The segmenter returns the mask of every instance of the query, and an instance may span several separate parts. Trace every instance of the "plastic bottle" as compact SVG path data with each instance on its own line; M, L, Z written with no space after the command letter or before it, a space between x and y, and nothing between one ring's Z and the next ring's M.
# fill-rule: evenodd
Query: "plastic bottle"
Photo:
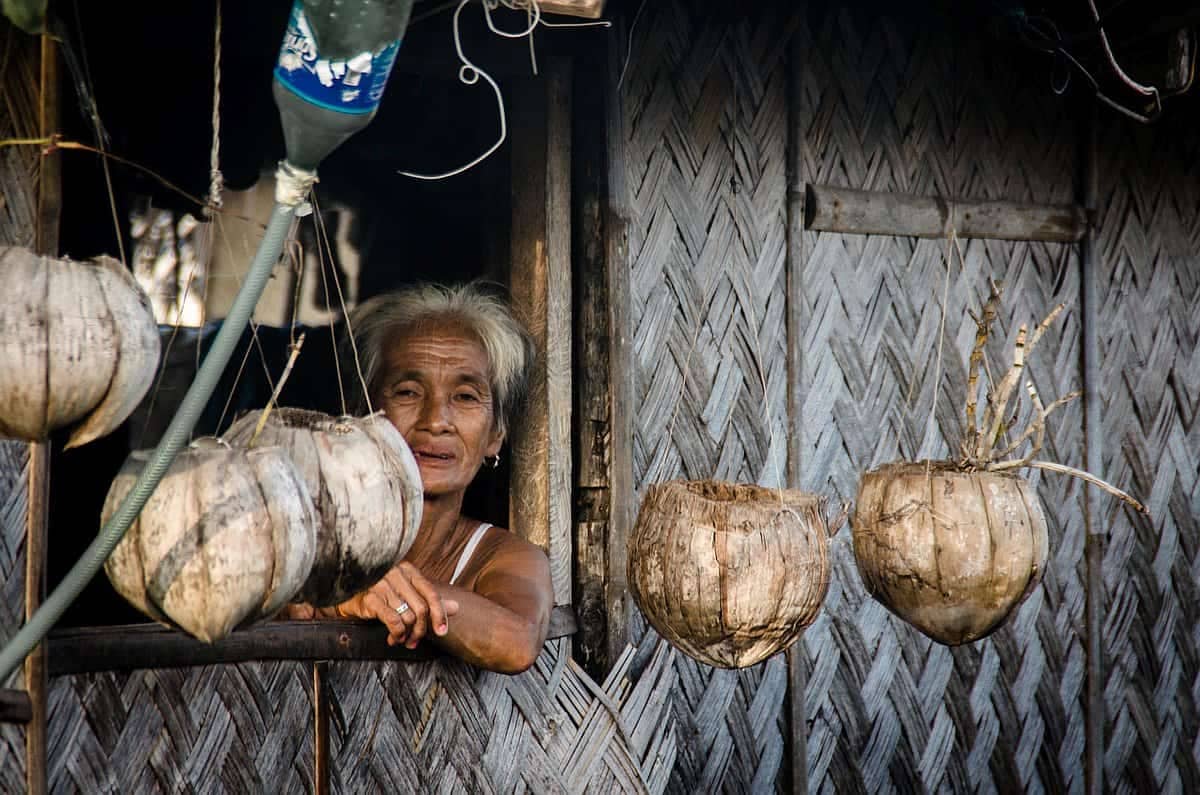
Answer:
M282 122L288 163L312 172L320 161L353 134L367 125L376 113L410 15L413 0L295 0L274 73L273 92Z

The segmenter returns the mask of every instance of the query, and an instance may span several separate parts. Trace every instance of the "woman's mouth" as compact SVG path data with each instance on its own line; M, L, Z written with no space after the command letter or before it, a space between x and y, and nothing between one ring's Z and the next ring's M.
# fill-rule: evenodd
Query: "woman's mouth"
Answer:
M454 462L455 456L451 453L423 450L416 450L414 453L418 463L433 466L445 465Z

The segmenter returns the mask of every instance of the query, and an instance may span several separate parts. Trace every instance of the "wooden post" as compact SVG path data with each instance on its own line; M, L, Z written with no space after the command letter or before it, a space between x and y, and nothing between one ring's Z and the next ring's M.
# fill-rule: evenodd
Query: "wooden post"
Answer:
M1023 241L1078 242L1087 224L1083 208L1073 205L1045 205L1000 201L976 201L863 190L808 184L805 201L806 229L855 234L876 234L941 239L953 227L960 238L986 238Z
M514 430L510 520L513 530L549 551L556 604L571 603L571 427L570 96L570 63L563 58L554 58L544 65L543 74L536 86L545 90L516 92L512 98L511 123L513 191L512 256L510 283L514 307L527 325L539 350L523 420Z
M25 621L29 621L44 599L49 498L50 451L48 442L30 443L27 465L26 559L25 580ZM25 731L26 759L26 787L28 795L43 795L47 790L47 662L45 644L41 642L24 661L25 683L31 706L31 716ZM35 248L39 254L57 256L61 200L61 175L58 154L51 153L42 157L39 164ZM48 35L42 35L39 82L39 136L46 137L56 132L58 127L57 52L55 41Z
M805 379L803 371L801 314L803 310L803 240L805 216L805 195L802 170L803 98L801 69L804 62L804 50L795 35L790 45L786 68L788 85L787 158L787 239L785 257L785 277L786 289L785 314L787 373L787 487L793 489L800 488ZM787 710L789 728L788 743L792 794L807 793L807 718L805 708L806 674L801 637L787 650L786 659L788 669Z
M316 795L327 795L330 791L329 707L328 696L325 681L329 665L328 661L320 661L312 663L312 675L314 718L314 791Z
M624 47L608 46L608 75L603 84L606 88L606 139L608 155L608 211L605 215L609 345L608 377L610 385L610 448L609 509L606 548L605 600L607 631L608 661L615 662L629 642L630 601L626 569L628 541L635 517L635 490L633 478L633 443L634 433L630 298L630 276L627 239L630 210L625 170L623 106L618 83L625 65ZM629 33L623 19L618 19L609 37L611 42L627 42Z
M1085 439L1084 470L1094 473L1102 473L1102 438L1101 404L1098 392L1099 366L1099 347L1097 329L1099 314L1097 283L1101 277L1095 223L1098 188L1096 159L1097 107L1096 102L1089 102L1081 138L1081 199L1089 221L1080 246L1080 288L1084 421ZM1104 791L1104 768L1103 763L1105 718L1102 629L1104 620L1103 567L1103 545L1105 534L1102 519L1102 495L1099 490L1084 483L1085 503L1085 532L1086 596L1085 619L1086 647L1085 740L1085 786L1087 792L1096 795Z

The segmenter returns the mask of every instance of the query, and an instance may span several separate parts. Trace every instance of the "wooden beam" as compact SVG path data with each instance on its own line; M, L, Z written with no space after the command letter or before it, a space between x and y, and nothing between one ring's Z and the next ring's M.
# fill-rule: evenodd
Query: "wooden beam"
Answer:
M571 415L570 106L570 62L554 57L543 65L543 76L533 90L516 92L512 98L512 142L513 203L511 289L514 308L525 322L539 351L523 421L512 429L513 464L510 503L511 529L548 550L556 603L571 602L572 529L571 520Z
M326 679L329 663L325 661L317 661L312 664L314 721L314 787L315 795L329 795L331 780L329 730L330 720L328 694Z
M557 14L590 19L597 19L603 14L605 0L544 0L538 3L540 10L544 13Z
M787 393L787 445L786 482L789 489L799 489L802 480L803 412L807 383L803 370L803 335L802 331L803 295L805 198L801 138L806 127L802 80L806 51L798 36L792 36L787 61L787 129L786 133L787 213L785 275L786 290L785 309ZM807 761L807 718L805 708L807 678L802 637L786 651L788 678L786 713L789 729L787 740L791 792L795 795L808 792Z
M30 443L27 467L27 494L25 552L25 621L30 620L45 599L49 508L50 450L48 441ZM24 660L25 683L31 705L31 716L25 730L26 771L26 790L29 795L44 795L47 790L47 715L48 685L46 645L43 641ZM49 153L40 158L37 184L38 206L35 249L40 255L57 256L62 202L61 167L58 153ZM39 136L46 137L58 132L58 53L55 39L43 34L40 38L39 111Z
M574 413L575 479L575 530L574 603L580 627L574 643L575 658L596 681L602 681L613 663L608 654L606 594L608 567L607 543L609 530L611 450L610 350L611 338L607 265L607 146L604 92L595 90L606 81L605 39L599 39L594 47L580 53L574 71L573 175L573 267L575 391Z
M606 135L608 158L608 208L605 218L606 270L608 301L610 409L609 509L606 550L605 602L609 661L617 661L628 643L631 606L626 572L628 540L635 519L636 499L633 472L634 409L632 376L633 368L630 310L630 274L628 256L628 220L631 214L624 153L624 116L619 84L624 66L624 52L622 46L608 46L608 76L603 84L606 88ZM618 18L609 38L612 43L628 41L627 21Z
M975 201L863 190L808 184L805 198L805 228L816 231L935 238L945 238L953 226L959 238L984 238L1022 241L1079 242L1086 228L1086 213L1077 205L1045 205L1000 201Z
M0 689L0 723L27 723L31 720L33 711L31 701L27 692L22 690L8 689Z
M236 632L215 644L206 644L182 633L154 624L144 624L63 629L52 632L46 642L49 647L49 675L56 676L103 671L183 667L256 661L359 660L419 661L431 659L437 654L431 645L412 650L387 646L387 631L377 622L341 621L275 621L262 623ZM552 611L548 639L563 638L574 633L577 625L571 607L558 606Z

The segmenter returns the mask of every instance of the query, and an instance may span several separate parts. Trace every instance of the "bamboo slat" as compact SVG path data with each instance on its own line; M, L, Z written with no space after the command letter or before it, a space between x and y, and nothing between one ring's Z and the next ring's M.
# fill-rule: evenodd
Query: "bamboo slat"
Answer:
M1176 116L1149 130L1105 122L1100 128L1099 163L1097 306L1102 447L1100 474L1148 498L1149 518L1134 517L1108 500L1100 500L1096 531L1103 534L1104 613L1105 791L1186 792L1200 780L1200 746L1197 742L1197 715L1200 708L1200 577L1200 422L1196 421L1200 398L1200 164L1194 115Z
M788 429L785 307L787 43L800 15L791 3L760 4L749 14L740 14L733 4L675 2L646 3L635 26L619 95L624 172L629 207L628 256L630 351L634 417L633 472L638 487L676 477L742 480L776 487L785 483ZM678 656L670 699L681 739L669 788L671 792L772 791L781 777L788 743L784 703L788 677L783 654L744 672L718 671ZM649 650L659 641L635 613L630 636Z
M675 653L664 643L656 648L634 684L630 680L633 648L620 658L603 685L593 682L571 658L566 640L549 642L532 670L512 677L477 670L451 659L415 664L336 663L330 667L328 681L332 718L333 792L385 791L470 793L547 792L597 792L656 793L664 791L675 754L676 736L668 702L660 697L670 680Z
M0 439L0 645L5 644L24 622L26 488L28 455L26 444ZM15 29L6 18L0 17L0 131L0 139L36 137L39 131L39 84L40 40ZM0 245L35 246L38 212L37 179L39 171L40 149L34 146L0 147ZM20 792L26 789L25 731L21 726L3 723L0 727L0 792ZM0 688L24 687L20 668L6 681L0 682Z
M311 665L303 663L248 663L207 667L77 675L52 679L49 702L49 787L52 792L125 793L194 792L313 792L314 757Z

